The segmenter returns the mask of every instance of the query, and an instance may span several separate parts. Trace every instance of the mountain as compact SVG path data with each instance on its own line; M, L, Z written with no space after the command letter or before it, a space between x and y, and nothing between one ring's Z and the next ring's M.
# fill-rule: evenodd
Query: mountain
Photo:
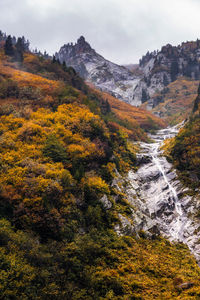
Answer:
M155 162L162 164L171 185L173 179L171 170L163 164L162 158L157 158L156 149L157 143L150 144L146 131L163 127L164 123L150 112L132 106L87 85L74 69L23 49L23 60L19 62L14 54L5 55L5 49L0 46L0 232L0 273L1 277L0 294L2 299L120 299L183 299L198 298L200 294L199 286L200 276L199 266L187 247L179 243L172 243L161 236L162 232L169 232L177 218L170 200L171 195L165 182L165 178L157 168ZM156 201L158 210L151 211L152 205L163 190L165 198L161 197L161 201ZM160 232L155 225L161 220L165 214L165 227ZM137 154L140 147L135 142L140 141L144 154ZM142 173L139 165L144 163L144 167ZM145 195L141 193L141 187L144 187ZM147 152L149 146L153 152ZM159 185L159 194L155 188Z
M160 51L155 51L151 53L148 52L140 61L140 68L143 72L144 76L135 89L135 96L136 98L144 91L146 99L149 108L154 107L160 102L156 99L152 97L155 93L162 90L172 82L176 81L179 77L184 77L188 78L192 80L200 80L200 39L195 42L185 42L177 46L173 46L169 44L162 47Z
M152 109L164 99L155 98L154 94L166 88L171 83L182 77L186 77L186 79L196 80L200 80L200 41L192 42L185 42L178 46L167 45L162 47L160 51L149 52L140 60L139 65L128 65L124 67L115 64L107 60L100 55L85 41L84 37L80 37L75 45L71 44L64 45L55 56L62 62L65 61L66 64L73 67L80 75L88 81L93 83L98 88L111 94L124 101L136 106L146 103L148 109Z
M126 102L131 103L134 95L134 90L140 79L140 76L134 74L129 70L123 66L120 66L111 62L107 60L96 52L85 40L86 39L82 36L78 39L76 44L67 44L61 47L58 53L56 53L56 56L63 64L64 60L67 66L72 66L85 80L90 82L94 84L98 89L105 91L109 93L117 98L121 99ZM140 101L136 102L135 100L134 104L139 106Z

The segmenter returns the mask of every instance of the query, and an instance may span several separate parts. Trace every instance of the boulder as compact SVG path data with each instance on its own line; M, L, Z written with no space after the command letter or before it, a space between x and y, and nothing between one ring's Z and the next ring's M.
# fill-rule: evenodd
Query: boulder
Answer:
M107 195L104 195L100 200L100 201L102 204L105 210L107 210L111 208L112 206L112 204L108 199Z

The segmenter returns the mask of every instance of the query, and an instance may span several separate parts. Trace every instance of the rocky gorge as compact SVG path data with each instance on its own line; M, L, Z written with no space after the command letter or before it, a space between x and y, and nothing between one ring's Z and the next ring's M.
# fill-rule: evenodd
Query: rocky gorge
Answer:
M148 236L153 237L161 235L173 242L181 242L187 245L196 258L199 263L200 259L200 241L199 221L197 215L200 205L199 197L190 196L189 190L182 185L178 178L176 171L163 155L160 147L165 139L175 136L179 130L180 126L176 126L157 131L157 134L151 135L152 143L140 143L140 151L137 156L138 170L135 172L131 170L128 175L124 183L124 188L123 192L125 192L132 211L131 216L127 217L120 215L121 224L116 226L115 229L119 235L125 232L133 232L137 234L142 230ZM116 181L114 184L120 188Z

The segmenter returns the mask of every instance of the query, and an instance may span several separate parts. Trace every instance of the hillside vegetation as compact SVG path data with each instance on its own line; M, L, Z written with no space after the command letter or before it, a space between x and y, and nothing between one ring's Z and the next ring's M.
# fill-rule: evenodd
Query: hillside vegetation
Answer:
M148 239L142 231L136 236L118 236L113 228L119 221L119 214L128 215L132 212L125 195L111 184L120 173L123 177L130 168L136 169L136 151L129 138L148 140L144 130L154 130L165 123L140 109L135 109L107 95L98 93L87 86L73 69L54 61L26 52L22 62L16 62L12 56L5 56L1 48L0 63L0 264L0 299L146 299L192 299L200 297L200 271L198 265L185 246L168 242L160 237ZM183 289L178 286L184 282L191 282L190 289Z
M167 122L172 125L179 123L188 118L192 111L195 97L196 98L199 81L181 77L175 81L171 83L160 92L155 94L153 97L155 103L158 102L159 104L153 108L152 112L157 114L161 117Z
M132 106L127 103L120 101L114 97L107 93L98 91L97 93L106 101L110 104L111 109L120 120L129 126L129 130L130 129L134 128L135 130L140 127L146 131L150 132L155 130L166 126L167 124L165 121L155 116L155 115L148 111L138 107ZM143 139L141 135L140 140Z
M165 152L169 159L173 161L174 165L179 171L179 175L183 182L193 190L193 192L199 190L200 182L200 109L199 105L200 93L200 89L198 89L198 96L197 96L193 106L193 110L188 121L176 137L170 140L166 141L164 148Z

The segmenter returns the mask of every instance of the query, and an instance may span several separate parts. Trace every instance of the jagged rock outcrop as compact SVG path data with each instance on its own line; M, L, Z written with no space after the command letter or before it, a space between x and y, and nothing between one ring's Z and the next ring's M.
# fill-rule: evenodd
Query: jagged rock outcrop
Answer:
M120 66L111 62L107 60L96 52L85 40L86 39L82 36L78 39L76 44L71 43L62 46L56 56L62 63L65 62L68 66L72 66L83 78L92 83L98 88L109 93L118 98L126 102L131 103L134 95L134 90L141 78L140 76L134 74L129 70L123 66ZM140 100L134 102L134 105L140 105Z
M151 53L147 52L147 53L140 61L140 68L143 72L144 76L142 80L138 84L135 89L134 97L133 102L139 99L143 102L148 101L148 107L151 108L157 105L163 99L151 99L154 93L163 89L170 83L174 81L179 77L185 76L193 80L200 80L200 39L195 42L186 42L176 47L169 44L165 46L164 45L160 51L155 51Z
M61 62L65 62L68 66L72 66L83 78L92 83L98 88L109 93L118 98L133 105L138 106L145 102L148 103L147 107L151 109L160 103L163 99L156 99L152 97L155 93L155 92L163 90L168 84L174 81L179 77L185 76L194 80L200 80L200 41L183 43L178 46L173 46L169 44L165 46L159 51L155 51L151 53L147 52L146 56L143 56L138 67L136 66L130 70L129 66L126 67L115 64L107 60L96 52L85 39L82 35L75 44L69 43L62 46L56 56Z
M112 206L111 200L110 202L106 194L104 194L102 198L101 197L100 201L102 204L105 210L107 210L111 208Z

